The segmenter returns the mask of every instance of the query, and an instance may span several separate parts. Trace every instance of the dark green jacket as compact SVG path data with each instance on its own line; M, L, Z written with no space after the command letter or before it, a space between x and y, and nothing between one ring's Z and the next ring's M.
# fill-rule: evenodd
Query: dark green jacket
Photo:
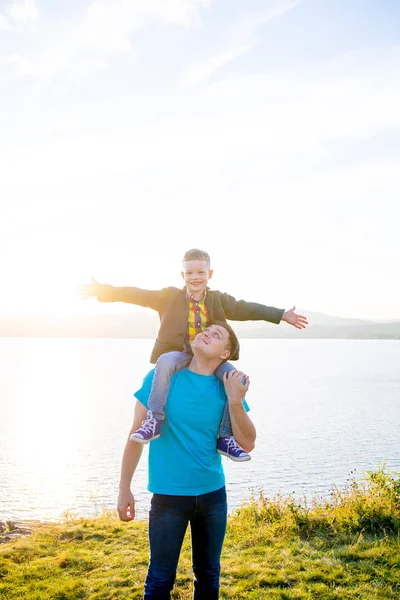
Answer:
M185 339L188 323L189 301L185 288L181 289L170 287L155 291L132 287L115 287L108 285L101 285L97 298L101 302L124 302L150 308L159 312L160 326L150 360L154 365L161 354L171 351L185 351ZM238 321L257 320L263 320L279 324L285 310L236 299L233 296L207 288L205 303L211 321L219 321L234 320ZM240 357L238 350L229 360L236 360Z

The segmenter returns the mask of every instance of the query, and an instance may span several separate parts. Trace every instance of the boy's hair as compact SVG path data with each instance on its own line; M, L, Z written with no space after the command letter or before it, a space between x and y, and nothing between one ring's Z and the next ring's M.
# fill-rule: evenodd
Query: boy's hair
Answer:
M226 322L222 321L214 321L210 324L220 326L224 328L228 331L229 337L228 345L228 349L230 352L230 356L225 360L227 361L239 353L239 342L237 337L234 331L230 325Z
M187 251L183 257L183 262L193 260L205 260L207 263L208 268L210 268L210 257L208 253L199 249L195 248Z

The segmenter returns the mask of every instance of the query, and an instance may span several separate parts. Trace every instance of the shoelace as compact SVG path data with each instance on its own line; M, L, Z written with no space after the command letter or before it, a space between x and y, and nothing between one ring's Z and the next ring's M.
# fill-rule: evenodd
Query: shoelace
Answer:
M243 451L237 443L233 436L230 436L228 439L227 443L228 449L238 450Z
M146 433L150 432L150 433L154 432L154 431L156 424L156 419L152 418L142 421L142 426L139 428Z

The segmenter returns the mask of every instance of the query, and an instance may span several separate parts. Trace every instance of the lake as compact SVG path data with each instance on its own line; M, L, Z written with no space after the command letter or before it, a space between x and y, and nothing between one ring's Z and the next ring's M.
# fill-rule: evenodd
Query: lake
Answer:
M90 516L104 508L115 508L121 456L132 419L134 399L132 395L151 366L148 362L153 340L121 339L0 339L0 518L58 520L67 512ZM235 364L249 374L251 382L247 398L257 430L257 443L250 462L237 464L223 458L231 512L261 488L267 496L294 493L297 498L327 497L334 485L342 488L351 477L361 478L365 470L373 470L385 461L389 469L400 470L400 340L255 340L243 339L241 343L241 360ZM138 518L146 519L150 496L147 490L147 446L134 480L133 490L137 501Z

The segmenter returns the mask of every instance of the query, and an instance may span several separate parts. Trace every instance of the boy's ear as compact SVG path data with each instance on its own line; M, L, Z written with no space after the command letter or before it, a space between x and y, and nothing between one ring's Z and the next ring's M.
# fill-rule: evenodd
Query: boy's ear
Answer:
M229 358L230 354L231 354L229 350L225 350L220 356L221 359L225 360Z
M185 276L185 275L183 271L181 271L181 275L184 280Z
M213 270L211 268L209 271L208 279L211 279L213 274Z

